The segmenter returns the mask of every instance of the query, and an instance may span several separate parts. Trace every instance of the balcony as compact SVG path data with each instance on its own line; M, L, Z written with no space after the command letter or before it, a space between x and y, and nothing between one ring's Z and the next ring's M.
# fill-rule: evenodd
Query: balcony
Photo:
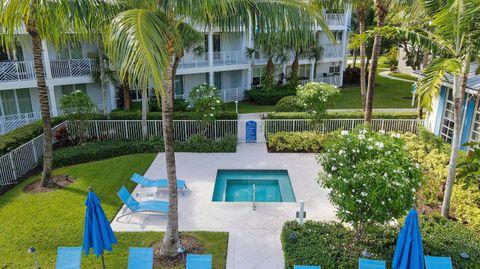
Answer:
M41 117L40 112L34 112L30 113L16 114L12 115L0 116L0 135L4 134L28 124L41 119Z
M213 59L213 66L225 66L230 65L245 64L249 62L243 51L221 51L217 52L210 53L208 52L201 55L188 54L183 57L180 62L178 68L181 69L195 68L204 67L210 67L209 60L210 55Z
M313 82L329 84L337 86L339 86L341 85L340 76L338 75L334 75L330 76L317 78L312 79L314 80L302 80L298 83L300 83L300 85L304 85L308 83Z
M341 45L321 45L323 49L323 59L340 58L344 56L343 54L342 47Z
M328 25L332 26L341 25L345 25L345 14L341 13L327 13L326 15L325 13L325 18Z
M86 58L80 59L73 59L65 60L51 61L50 63L52 78L80 77L91 76L92 72L96 70L96 63L94 59Z
M0 62L0 82L26 81L35 79L35 75L33 62L29 61L23 61L19 62Z

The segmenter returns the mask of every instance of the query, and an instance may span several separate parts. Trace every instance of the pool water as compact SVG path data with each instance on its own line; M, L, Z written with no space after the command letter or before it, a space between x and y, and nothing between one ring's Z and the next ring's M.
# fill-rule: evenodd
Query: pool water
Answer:
M295 198L288 173L286 170L218 170L216 180L212 201L221 202L252 202L254 197L253 192L255 186L255 201L260 202L295 202Z

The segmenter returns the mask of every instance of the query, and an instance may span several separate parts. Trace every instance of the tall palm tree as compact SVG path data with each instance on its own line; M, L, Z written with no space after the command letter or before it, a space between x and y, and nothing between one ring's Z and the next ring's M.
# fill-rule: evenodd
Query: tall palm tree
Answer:
M167 174L169 182L169 210L167 226L162 245L161 254L167 256L176 256L179 244L178 225L178 208L175 158L173 143L173 97L172 73L174 57L182 51L182 38L177 26L181 21L192 25L199 24L209 26L215 25L221 30L240 30L253 24L259 32L276 31L284 31L292 27L313 27L315 22L326 26L320 11L307 8L305 3L299 0L283 0L265 1L243 0L205 0L201 1L185 0L170 1L166 0L150 0L134 1L128 1L136 8L120 13L112 22L107 48L111 59L119 65L120 76L124 78L128 72L128 80L139 88L147 88L152 83L157 94L161 95L163 128ZM328 31L328 27L323 28Z
M40 104L41 116L43 124L44 145L43 166L41 185L45 187L51 187L55 184L52 179L52 158L53 154L52 145L51 116L50 114L49 97L44 74L44 65L42 52L48 48L43 47L43 39L58 47L65 46L69 38L87 38L82 18L87 15L86 11L96 9L97 12L109 12L104 6L103 1L97 0L85 0L71 1L67 0L47 1L36 1L38 0L24 1L8 0L3 2L0 18L3 31L1 37L2 43L8 48L12 46L17 33L25 26L26 31L31 38L32 42L33 59ZM75 30L76 35L71 35L72 30Z
M360 85L362 101L362 107L365 111L366 97L366 76L367 72L366 59L367 55L366 54L366 46L365 41L360 43L359 51L360 63ZM371 1L363 0L360 1L355 1L356 11L358 22L359 30L359 34L362 35L366 32L366 18L369 5Z
M456 170L462 131L462 106L465 100L465 94L472 57L478 56L478 40L471 34L478 30L475 25L480 15L480 0L461 0L437 1L421 0L430 17L432 26L430 32L423 29L416 30L397 28L397 32L409 39L413 43L431 51L437 57L424 69L424 78L420 80L417 91L424 107L430 110L433 98L439 94L441 85L447 80L451 82L452 87L454 118L454 126L451 152L442 207L442 216L448 217L450 210L450 201L456 174Z

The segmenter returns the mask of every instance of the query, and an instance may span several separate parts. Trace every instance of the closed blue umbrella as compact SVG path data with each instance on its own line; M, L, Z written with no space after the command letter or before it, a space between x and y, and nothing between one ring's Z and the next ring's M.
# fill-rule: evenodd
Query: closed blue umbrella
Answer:
M417 212L415 209L411 209L406 217L404 225L399 234L397 241L394 257L392 264L392 269L424 269L424 257L423 253L422 240L419 224Z
M87 256L92 248L93 252L97 257L101 255L103 268L105 268L104 259L104 255L103 257L104 250L112 251L112 245L117 243L117 240L106 216L100 204L100 200L94 192L89 188L88 196L85 203L86 209L84 228L84 238L82 248Z

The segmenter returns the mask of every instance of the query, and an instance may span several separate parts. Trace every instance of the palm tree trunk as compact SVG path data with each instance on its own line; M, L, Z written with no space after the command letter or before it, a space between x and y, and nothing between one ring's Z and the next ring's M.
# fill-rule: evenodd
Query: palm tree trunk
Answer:
M441 212L442 216L447 218L449 216L451 197L455 180L456 171L458 158L463 126L462 121L462 104L464 103L467 80L470 69L470 54L468 53L463 64L461 77L457 76L454 77L453 86L454 125L454 131L452 141L452 146L448 170L448 174L446 182L444 195Z
M267 61L265 78L263 82L263 86L262 88L268 91L274 90L273 89L274 72L274 68L273 57L269 57Z
M142 119L141 123L142 133L142 137L145 141L147 139L148 133L147 124L148 104L148 98L149 100L148 91L149 93L148 89L143 89L142 92Z
M164 236L160 255L172 257L178 255L177 249L180 245L178 226L178 199L177 188L176 169L174 149L173 109L172 94L173 96L172 78L168 78L164 80L164 86L165 95L162 99L162 111L163 131L165 152L166 166L169 185L169 208L167 228ZM171 76L172 72L172 66L169 65L165 73Z
M102 106L103 114L106 115L108 114L107 107L107 92L105 78L105 74L104 49L104 45L102 37L102 36L99 32L98 37L97 44L99 56L99 62L100 76L101 88L102 102Z
M365 110L365 115L364 119L367 125L371 123L373 107L374 96L375 82L378 61L380 54L382 39L381 35L377 34L374 38L374 42L368 78L367 92ZM383 0L375 0L375 5L377 17L377 27L380 28L384 26L384 20L388 13L388 9Z
M175 91L176 93L175 84L176 74L179 63L179 62L181 58L180 56L176 55L174 59L173 65L172 68L172 93L173 91L172 98L172 104L174 103L175 97Z
M292 89L296 89L299 83L299 75L298 77L299 69L299 57L298 53L295 53L294 59L291 66L291 73L289 83Z
M362 102L362 106L363 110L365 110L366 98L366 75L367 71L366 66L366 45L363 41L360 45L360 56L360 83ZM365 27L366 9L365 5L362 4L357 10L357 14L359 22L359 33L361 34L365 33ZM356 58L355 61L356 63Z
M27 27L27 31L31 37L32 41L32 46L34 65L39 97L41 114L43 125L44 144L43 147L44 152L43 155L43 169L41 181L41 185L44 187L53 187L54 183L52 179L52 163L53 151L52 138L51 121L48 92L44 75L44 69L42 55L42 44L41 38L37 30L34 22L30 20L26 23Z
M353 49L353 66L351 67L355 68L356 67L357 55L357 49Z

